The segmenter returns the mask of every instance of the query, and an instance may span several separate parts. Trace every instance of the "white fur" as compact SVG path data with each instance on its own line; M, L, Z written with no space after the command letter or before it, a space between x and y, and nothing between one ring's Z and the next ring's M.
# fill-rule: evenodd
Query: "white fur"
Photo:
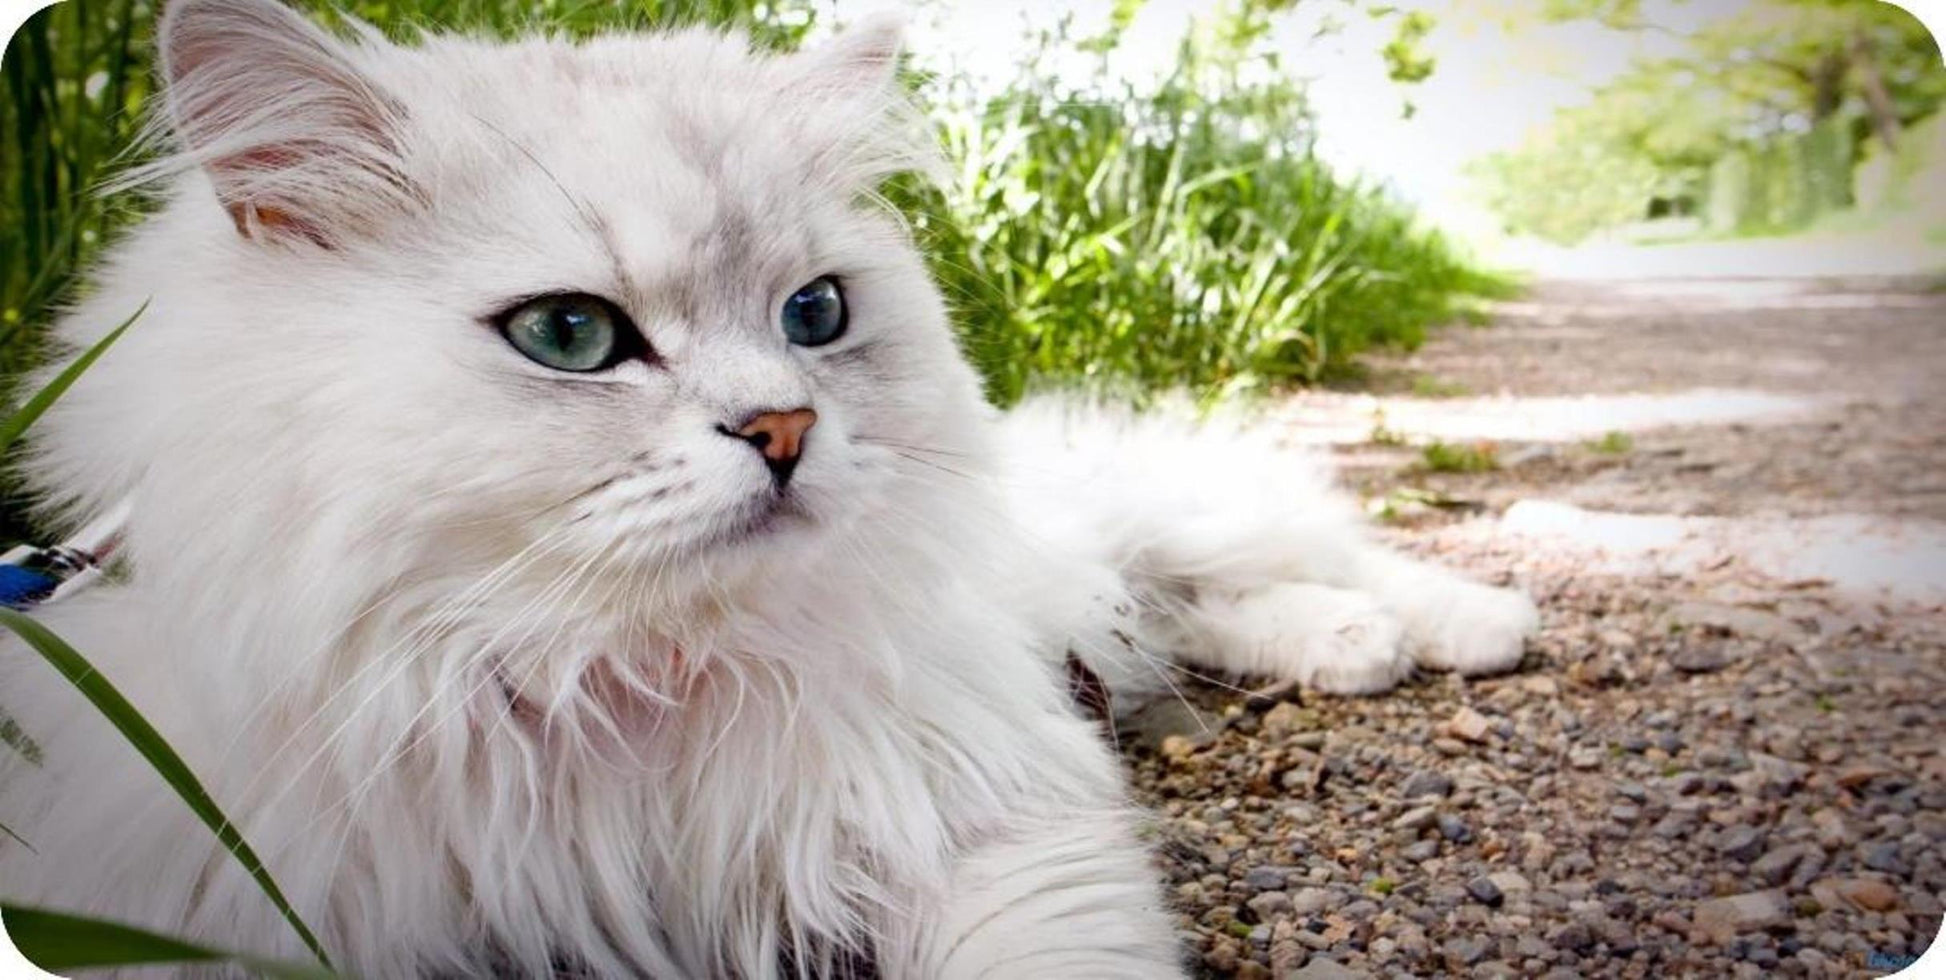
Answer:
M1040 399L1002 419L1004 476L1013 511L1047 558L1043 576L1022 580L1022 603L1035 610L1042 630L1085 658L1129 707L1171 685L1166 662L1181 661L1227 671L1292 679L1334 694L1371 694L1389 689L1419 665L1474 674L1504 671L1518 664L1539 616L1525 595L1468 582L1452 572L1395 555L1369 542L1354 504L1331 487L1329 471L1319 460L1277 444L1271 432L1238 416L1196 424L1184 410L1136 413L1061 399Z
M1179 976L1177 953L1111 754L1066 702L1059 669L1069 646L1095 657L1127 638L1125 685L1154 650L1347 690L1376 690L1399 678L1392 617L1424 662L1497 669L1514 660L1532 608L1365 547L1321 477L1242 436L1042 404L993 425L903 229L868 200L879 177L924 161L889 77L896 35L867 26L807 54L763 59L712 33L499 45L435 36L412 48L328 37L266 0L174 0L162 28L177 154L141 177L162 184L162 210L117 246L57 336L83 346L148 300L149 312L41 422L30 473L60 520L132 500L127 579L42 611L183 753L344 967L364 976L545 974L562 965L604 976L765 976L829 973L863 950L886 977ZM262 894L115 733L38 659L12 645L0 656L0 705L46 749L43 768L0 757L0 814L38 853L0 842L0 893L266 954L303 955ZM631 314L657 357L566 379L519 356L483 319L525 296L563 289L603 294ZM750 448L716 429L753 411L806 406L820 414L792 483L796 513L766 512L770 475ZM789 347L774 321L781 298L818 275L840 276L853 310L847 335L826 348ZM1293 581L1373 592L1364 604Z

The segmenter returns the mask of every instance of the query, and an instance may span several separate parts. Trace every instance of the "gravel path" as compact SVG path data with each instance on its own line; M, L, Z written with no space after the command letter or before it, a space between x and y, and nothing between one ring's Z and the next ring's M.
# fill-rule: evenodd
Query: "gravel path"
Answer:
M1886 595L1839 576L1784 579L1766 573L1734 531L1762 525L1771 547L1793 528L1842 514L1920 542L1898 560L1946 570L1934 533L1946 522L1946 292L1912 282L1545 285L1486 330L1451 330L1416 354L1376 364L1370 390L1450 396L1427 415L1447 421L1525 397L1736 390L1797 398L1815 409L1717 424L1668 424L1598 441L1494 442L1495 471L1425 473L1417 447L1351 442L1336 447L1347 483L1378 507L1390 500L1388 536L1404 549L1532 590L1547 622L1519 673L1471 682L1433 674L1385 697L1255 696L1212 683L1187 685L1187 702L1156 705L1124 730L1125 755L1142 801L1151 806L1181 929L1206 976L1878 976L1921 952L1939 931L1946 890L1946 588ZM1514 533L1506 508L1538 499L1627 514L1710 515L1724 539L1674 565L1619 566L1589 544ZM1369 396L1319 393L1289 406L1295 432L1319 417L1371 412ZM1427 398L1382 402L1405 416Z

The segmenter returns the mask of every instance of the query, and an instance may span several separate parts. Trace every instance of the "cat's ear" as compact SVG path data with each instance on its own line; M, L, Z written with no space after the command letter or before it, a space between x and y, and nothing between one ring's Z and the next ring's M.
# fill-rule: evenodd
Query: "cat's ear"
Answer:
M846 28L824 44L808 50L799 56L805 81L815 88L836 95L875 96L890 90L904 43L905 17L889 11L873 14Z
M397 140L399 113L396 105L358 71L346 46L295 12L272 0L169 0L157 33L166 107L184 159L205 169L241 234L252 239L297 239L329 247L410 206L415 197L401 162Z
M863 19L824 43L793 56L786 84L789 107L804 121L801 138L809 149L803 155L820 180L869 193L884 178L901 173L919 173L937 182L946 174L936 143L909 95L896 79L903 46L905 18L895 13L880 13Z

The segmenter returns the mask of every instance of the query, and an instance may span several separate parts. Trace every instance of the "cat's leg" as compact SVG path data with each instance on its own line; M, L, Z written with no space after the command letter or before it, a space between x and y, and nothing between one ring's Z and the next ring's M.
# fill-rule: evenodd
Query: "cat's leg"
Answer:
M1536 606L1528 596L1518 590L1493 587L1472 581L1453 571L1391 552L1374 543L1364 543L1356 557L1353 583L1397 615L1404 626L1406 652L1420 665L1470 676L1512 670L1522 660L1526 639L1538 630L1541 620Z
M1319 584L1287 582L1240 591L1206 590L1175 614L1175 626L1181 636L1169 644L1179 658L1233 673L1295 680L1309 688L1340 694L1370 694L1388 690L1410 673L1412 664L1402 650L1404 630L1399 618L1368 594Z
M899 980L1009 980L1013 978L1100 978L1104 980L1175 980L1184 976L1180 951L1147 855L1135 838L1129 813L1116 809L1018 823L993 842L973 847L939 891L941 905L920 916L924 921L880 955L886 976Z
M1145 554L1142 569L1149 580L1188 583L1194 601L1175 605L1158 633L1181 633L1165 645L1177 656L1235 672L1264 674L1334 693L1375 693L1387 690L1409 673L1412 665L1476 676L1509 670L1520 662L1526 638L1539 628L1538 610L1525 594L1474 582L1456 572L1400 555L1369 539L1357 521L1266 522L1261 535L1230 537L1225 555L1201 554L1185 545Z

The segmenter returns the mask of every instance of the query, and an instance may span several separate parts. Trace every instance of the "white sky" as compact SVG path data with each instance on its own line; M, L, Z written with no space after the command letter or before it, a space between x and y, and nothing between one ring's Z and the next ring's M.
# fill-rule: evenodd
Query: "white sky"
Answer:
M1428 10L1438 25L1421 47L1436 59L1436 69L1427 83L1402 87L1387 80L1379 51L1394 33L1393 20L1376 20L1331 0L1305 0L1280 21L1273 39L1288 70L1311 80L1310 96L1320 121L1320 154L1341 169L1385 181L1442 220L1466 220L1464 164L1513 145L1560 107L1586 98L1591 87L1613 78L1636 56L1665 52L1677 42L1667 36L1624 34L1589 23L1524 27L1511 32L1502 25L1502 15L1531 9L1538 0L1396 0L1397 6ZM957 64L978 77L1006 78L1025 46L1026 29L1072 15L1079 35L1095 34L1107 24L1112 0L940 0L914 5L872 0L829 0L843 21L872 10L894 8L908 11L910 47L922 64L942 68ZM1152 76L1170 64L1190 18L1215 6L1210 0L1149 0L1124 40L1117 69L1135 78ZM1750 0L1646 0L1653 19L1679 30L1743 7ZM1319 40L1311 37L1322 16L1336 16L1345 30ZM1418 106L1414 119L1404 120L1400 110L1408 97ZM1079 66L1050 65L1049 72L1075 71Z

